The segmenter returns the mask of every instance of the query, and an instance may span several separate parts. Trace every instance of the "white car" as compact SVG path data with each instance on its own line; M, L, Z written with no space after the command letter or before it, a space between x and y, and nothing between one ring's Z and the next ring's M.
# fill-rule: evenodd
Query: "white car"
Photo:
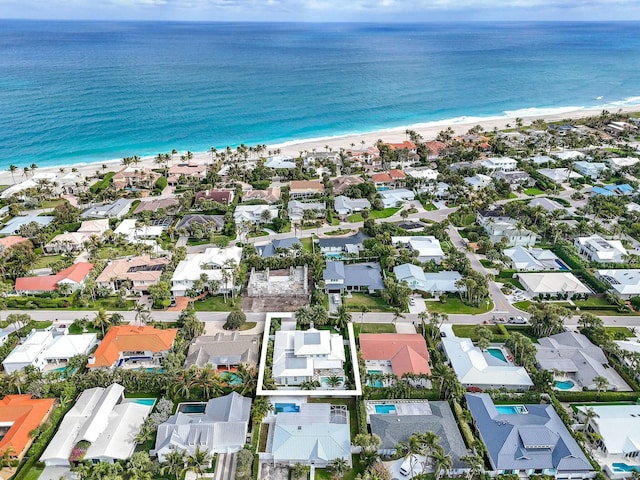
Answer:
M414 298L410 298L409 303L411 306L415 306L416 302Z

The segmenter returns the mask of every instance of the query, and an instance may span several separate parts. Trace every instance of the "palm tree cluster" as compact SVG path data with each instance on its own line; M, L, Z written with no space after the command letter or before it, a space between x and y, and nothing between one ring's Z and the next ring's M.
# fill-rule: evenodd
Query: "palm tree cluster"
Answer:
M424 457L421 467L421 472L427 472L432 467L435 479L438 480L443 476L447 476L453 465L451 457L440 444L438 435L433 432L413 433L406 442L400 443L397 447L397 452L410 462L410 471L413 473L419 473L415 468L418 464L419 460L418 456Z

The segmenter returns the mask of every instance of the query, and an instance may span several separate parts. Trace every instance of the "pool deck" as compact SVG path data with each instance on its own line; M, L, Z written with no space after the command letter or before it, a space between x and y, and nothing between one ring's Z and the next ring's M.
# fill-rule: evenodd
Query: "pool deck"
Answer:
M376 412L375 407L377 405L393 405L395 408L395 412L385 413L385 415L431 415L431 408L427 400L368 400L364 402L367 414L367 423L370 423L370 415L381 414Z
M624 478L631 478L631 472L622 471L624 472L616 471L613 466L613 463L623 463L636 468L640 469L640 463L639 459L621 458L607 458L600 449L590 449L590 452L595 461L601 466L611 480L618 480Z

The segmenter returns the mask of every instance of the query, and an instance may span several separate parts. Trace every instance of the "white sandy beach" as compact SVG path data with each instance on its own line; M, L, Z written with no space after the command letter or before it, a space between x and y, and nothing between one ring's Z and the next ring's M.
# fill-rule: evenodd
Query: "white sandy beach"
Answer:
M410 125L396 128L350 135L294 141L268 146L267 150L274 151L279 148L283 155L297 156L300 152L325 151L325 147L329 146L333 151L337 151L341 148L350 149L354 143L358 149L362 146L362 140L367 147L375 144L379 138L387 142L401 142L406 140L405 130L410 129L416 131L426 141L435 139L439 132L451 127L456 135L465 133L474 126L480 125L487 131L506 129L508 125L515 126L515 116L513 117L477 118L470 118L462 117L454 122L450 121L434 122L423 124ZM122 166L120 160L107 160L98 162L86 163L61 162L61 166L38 168L37 172L58 172L62 166L68 171L74 166L85 177L94 176L101 166L106 164L108 170L119 170ZM537 119L542 119L548 122L553 122L599 115L603 109L579 109L560 113L520 116L526 126ZM208 163L212 160L209 152L196 152L191 163ZM9 171L0 171L0 185L12 185L13 181ZM138 167L158 168L153 157L143 157ZM640 106L627 106L616 109L625 112L633 112L640 111ZM19 170L15 175L16 184L25 179L22 173L22 165L18 165ZM173 164L178 163L181 152L174 156ZM37 159L33 160L37 164Z

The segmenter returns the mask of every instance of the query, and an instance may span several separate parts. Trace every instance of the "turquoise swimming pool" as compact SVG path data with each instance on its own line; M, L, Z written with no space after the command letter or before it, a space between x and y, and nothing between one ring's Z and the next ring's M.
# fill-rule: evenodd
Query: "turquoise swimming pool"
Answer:
M220 375L222 379L230 385L239 385L243 383L242 380L236 373L228 371L225 371Z
M276 414L279 413L283 413L287 412L289 413L293 412L295 413L300 411L300 407L294 403L275 403L274 408Z
M618 462L616 463L612 463L613 469L616 472L626 472L639 471L640 473L640 467L636 466L632 466L625 463Z
M375 412L378 414L387 414L396 413L396 409L395 405L389 404L376 404L375 407Z
M507 415L520 414L524 414L529 413L524 405L496 405L495 408L499 414Z
M555 387L559 390L568 390L572 389L575 385L574 381L568 380L564 380L566 381L555 381L554 383Z
M370 380L369 382L369 386L379 388L383 387L383 382L379 379L375 379L377 380ZM383 374L382 370L367 370L368 375L381 375Z
M488 353L495 358L502 361L506 363L508 363L507 359L505 356L503 351L499 348L487 348L486 351Z
M138 398L136 399L131 399L131 402L134 403L142 405L151 406L155 405L157 399L153 398Z

